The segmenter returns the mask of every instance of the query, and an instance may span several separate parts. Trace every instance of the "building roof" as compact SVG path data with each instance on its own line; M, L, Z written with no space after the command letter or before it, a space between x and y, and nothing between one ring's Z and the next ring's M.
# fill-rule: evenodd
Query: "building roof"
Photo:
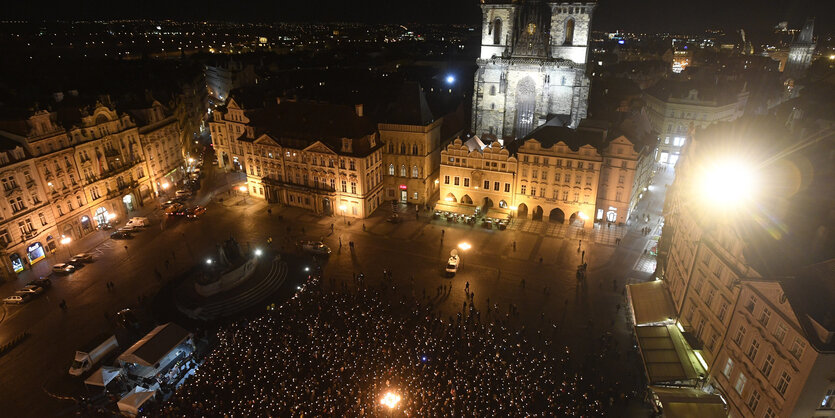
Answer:
M820 351L835 352L835 298L835 258L806 268L797 277L781 280L780 284L786 297L790 304L807 336L807 340Z
M509 147L513 147L512 152L515 153L520 145L530 139L537 139L543 148L549 148L559 142L564 142L572 151L578 151L581 146L590 145L601 151L606 145L608 124L604 122L600 121L589 122L583 121L577 129L572 129L568 127L552 125L547 123L537 128L521 139L510 144Z
M665 102L678 101L703 106L721 106L732 103L737 102L737 95L742 92L746 85L741 81L719 81L715 79L709 82L704 80L663 80L659 82L645 91L647 94ZM691 94L695 91L695 95Z
M714 394L710 394L699 389L691 388L677 388L653 386L648 387L661 404L663 412L663 416L670 418L726 418L728 414L726 407L720 396Z
M636 284L630 284L626 286L635 325L640 326L665 323L670 322L672 318L677 316L670 294L663 281L658 280Z
M133 363L148 367L154 367L158 363L172 350L188 339L191 333L178 325L173 323L168 323L156 327L144 337L119 356L119 360L128 363Z
M435 119L427 101L425 94L419 84L415 82L405 82L401 87L394 101L389 104L380 119L380 122L385 123L424 126L432 123Z
M635 332L646 372L650 384L680 384L685 385L692 384L705 375L704 371L693 356L688 353L687 345L683 335L674 325L657 325L653 326L635 327Z

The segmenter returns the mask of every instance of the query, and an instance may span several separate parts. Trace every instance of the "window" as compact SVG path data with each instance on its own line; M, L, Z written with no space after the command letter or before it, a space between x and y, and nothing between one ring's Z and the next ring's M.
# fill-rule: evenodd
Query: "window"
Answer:
M570 174L566 174L565 177L565 183L568 184L570 183L571 176Z
M585 185L587 186L591 186L592 184L592 176L586 176L586 180Z
M756 301L755 296L751 295L749 299L745 305L745 309L749 311L752 314L754 310L756 305Z
M782 324L779 324L775 330L774 335L775 339L776 339L781 343L783 342L787 333L787 328L785 324L781 323Z
M402 177L406 177L407 173L406 172L406 167L403 163L400 168L400 176Z
M579 192L575 192L574 195L574 200L572 201L577 202L579 201Z
M758 352L758 350L760 345L756 338L753 338L746 354L752 361L754 360Z
M541 177L542 181L547 181L548 176L548 172L546 171L542 171L542 173Z
M718 312L717 316L721 322L724 318L726 314L728 306L727 302L723 300L720 306L719 312Z
M737 345L741 346L743 338L744 338L747 331L744 326L740 325L733 339L733 340Z
M822 401L819 409L835 409L835 389L829 389L826 394Z
M582 179L580 175L577 175L575 178L575 184L578 185L580 184Z
M618 184L624 184L625 180L625 176L624 175L620 175L618 180Z
M465 178L464 177L463 182L464 187L469 187L469 180L471 179L467 178Z
M38 215L42 226L46 226L47 225L47 221L46 218L43 213L39 213Z
M561 178L561 174L559 173L555 173L554 178L554 183L556 183L560 182Z
M785 370L781 374L780 378L776 387L776 388L781 395L785 395L786 392L789 384L791 380L791 378Z
M505 193L509 193L510 191L510 184L508 183L504 183L504 191Z
M747 384L747 378L741 371L736 381L736 383L734 387L736 391L740 394L743 392L746 382Z
M800 359L806 347L806 343L796 337L793 342L791 349L789 350L795 358Z
M494 182L494 191L499 191L500 189L500 182L496 182L498 181Z
M521 194L524 195L526 194L526 185L522 185L520 191Z
M705 299L705 304L708 306L710 306L715 295L716 291L716 289L715 288L711 288L707 295L707 296Z
M528 176L528 172L526 168L523 168L522 171L522 175L523 177L527 177Z
M418 178L419 176L419 171L417 166L416 165L412 167L412 177L414 178Z
M764 307L759 319L759 322L766 328L768 324L771 316L771 311L766 307Z
M393 176L395 175L395 169L393 164L390 164L388 170L388 175Z
M352 194L356 194L357 192L357 183L355 182L351 182L351 192Z
M531 196L536 196L536 187L531 187Z
M771 407L768 407L763 417L766 418L774 418L777 416Z
M490 185L490 181L489 180L485 180L484 182L484 186L482 187L486 190L489 190Z
M536 179L537 177L538 179L538 170L534 169L533 171L532 169L532 178Z
M456 176L455 178L454 176L454 184L455 186L459 186L460 184L460 177Z
M449 175L445 175L444 178L444 184L450 184L450 177Z
M617 190L619 191L616 191L616 198L615 200L619 202L622 201L623 193L621 190Z
M355 162L354 160L350 160L349 163L349 169L352 170L356 170Z
M404 144L400 144L400 154L406 154L406 145Z
M756 412L761 395L760 394L756 389L754 389L751 394L747 403L747 405L752 412Z
M769 353L763 363L761 370L764 376L769 377L771 371L772 371L775 360L775 358Z
M347 192L347 184L346 180L342 180L341 183L342 192Z

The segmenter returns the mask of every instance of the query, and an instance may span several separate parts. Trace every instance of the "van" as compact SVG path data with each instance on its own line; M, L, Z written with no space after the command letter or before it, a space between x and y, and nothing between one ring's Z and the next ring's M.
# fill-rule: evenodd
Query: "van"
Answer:
M149 221L147 217L133 217L127 222L125 226L128 227L146 227L150 225Z

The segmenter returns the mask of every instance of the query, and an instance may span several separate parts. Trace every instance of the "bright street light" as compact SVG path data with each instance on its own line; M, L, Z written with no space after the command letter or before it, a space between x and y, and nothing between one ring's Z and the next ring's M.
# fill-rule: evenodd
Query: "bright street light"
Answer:
M699 200L705 201L712 206L722 206L725 210L740 206L752 197L757 187L754 168L742 161L729 159L715 162L704 169L699 186Z
M347 224L346 215L347 206L345 205L341 205L338 207L341 212L342 212L343 216L343 224Z
M170 186L170 184L168 183L162 183L161 186L163 190L167 190Z
M246 186L242 185L243 186L238 187L238 190L241 192L247 192L247 190L248 190Z
M509 208L511 211L515 211L519 208L516 206L509 206Z
M385 394L381 400L381 404L389 408L390 409L394 409L399 403L401 399L401 396L395 393L390 391Z
M71 237L63 236L62 234L62 240L61 238L60 242L62 245L66 245L70 243L72 240L72 238Z
M191 164L195 162L194 158L189 157L188 159L188 163Z
M254 253L255 253L255 256L259 256L262 255L262 250L260 249L256 249Z
M588 215L582 212L578 212L578 216L584 221L588 219Z
M210 259L206 259L206 264L211 265L212 263L212 259L208 258Z
M471 247L471 245L470 244L466 242L463 242L458 244L458 248L465 251L469 250Z

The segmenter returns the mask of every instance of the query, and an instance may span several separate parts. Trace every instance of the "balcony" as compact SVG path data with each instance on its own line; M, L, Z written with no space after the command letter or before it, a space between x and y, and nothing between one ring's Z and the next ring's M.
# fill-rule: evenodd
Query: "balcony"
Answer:
M35 229L30 229L32 230L28 230L24 231L22 235L23 235L25 239L30 239L35 237L36 235L37 237L38 231Z

